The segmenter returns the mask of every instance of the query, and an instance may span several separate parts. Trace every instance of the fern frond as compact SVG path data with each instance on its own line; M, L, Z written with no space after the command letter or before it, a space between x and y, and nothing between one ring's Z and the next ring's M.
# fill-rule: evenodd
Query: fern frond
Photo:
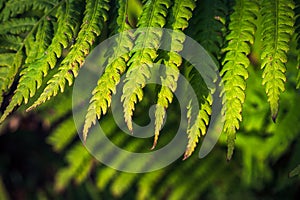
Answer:
M159 47L162 34L162 31L150 32L151 30L145 28L145 32L136 36L135 46L133 50L138 49L139 50L135 51L128 62L129 68L126 74L125 83L123 89L123 93L121 98L123 103L124 118L129 130L132 132L132 119L133 111L137 102L142 100L143 96L142 88L145 86L146 80L148 78L151 76L149 69L154 62L157 57L157 51ZM138 25L139 28L156 27L160 28L164 27L166 23L167 9L170 7L171 3L169 0L148 0L144 6Z
M44 76L46 76L49 70L54 68L57 62L57 59L62 56L62 49L67 47L70 41L75 33L75 28L79 18L80 13L77 11L78 1L72 0L66 2L65 6L60 7L58 13L59 15L57 32L55 34L50 45L47 49L43 50L43 56L36 59L33 63L25 64L28 66L20 72L21 77L19 81L18 86L10 103L7 107L4 113L1 117L0 122L4 120L16 106L21 105L22 102L27 103L29 98L35 95L36 91L41 85ZM40 23L44 20L47 20L45 15L36 23ZM33 30L31 32L26 38L32 38ZM40 41L34 41L38 43ZM44 30L47 31L47 29Z
M116 85L119 83L121 74L123 74L126 69L126 63L129 58L128 54L117 57L120 52L126 52L126 50L131 49L133 45L132 38L127 34L122 34L122 32L130 29L130 27L126 20L127 20L127 1L119 0L118 3L119 8L118 11L118 17L116 20L116 33L121 33L117 38L114 45L113 44L114 48L110 49L108 54L110 56L107 63L111 63L105 70L103 74L98 81L97 85L92 92L92 96L85 119L83 131L84 140L86 139L88 132L89 128L95 123L97 119L100 119L101 115L107 114L106 113L111 104L111 95L116 92Z
M208 1L201 1L199 6L195 10L195 18L192 19L191 23L192 30L191 28L193 38L197 40L212 56L211 56L217 65L219 65L219 61L218 61L221 56L221 47L223 46L224 40L222 36L225 29L225 20L227 9L225 2L222 0L212 1L214 2ZM189 78L198 99L199 111L195 110L193 103L196 103L191 101L188 110L188 127L187 131L188 137L188 144L184 156L184 160L188 158L192 153L195 149L200 137L206 133L211 114L212 96L208 92L207 88L203 88L204 82L201 78L200 75L192 71L190 73L192 76Z
M8 87L5 83L6 83L6 79L8 76L9 72L9 68L11 68L12 67L15 54L13 53L6 53L4 54L0 54L0 105L2 104L3 98L3 93L7 91L8 90L7 86Z
M75 145L71 149L66 156L66 161L68 162L68 166L59 170L55 178L55 189L59 191L66 187L73 177L77 183L79 183L84 180L84 179L89 173L91 169L93 162L93 158L86 149L81 142L80 142Z
M8 21L6 21L1 24L0 25L0 34L4 35L5 34L11 33L12 34L20 34L20 33L28 31L32 29L36 23L38 21L34 18L30 17L25 17L27 18L18 18L12 19Z
M204 99L204 103L202 103L199 107L199 111L197 115L197 117L195 121L191 126L189 122L189 124L188 131L187 129L188 138L188 142L184 156L184 160L188 158L193 152L195 149L200 137L204 135L206 133L208 124L209 124L209 117L211 114L212 110L211 109L212 101L212 97L210 94ZM191 109L193 108L188 108L188 112L192 112ZM188 116L189 119L192 116Z
M38 58L39 58L44 55L45 51L50 44L51 44L51 40L53 35L53 28L51 22L47 20L43 20L38 27L37 32L35 37L32 35L28 36L27 40L25 42L25 48L27 57L25 61L25 63L29 64L33 62Z
M4 36L0 36L0 49L7 50L18 51L23 44L22 38L18 36L10 35L2 35Z
M70 117L58 126L47 139L48 144L50 144L53 148L55 151L59 152L63 150L72 140L76 136L77 130L74 123L74 119L71 117Z
M262 5L261 14L263 18L262 21L262 37L263 51L261 55L262 62L261 67L263 70L263 85L265 85L265 90L268 97L268 101L270 104L272 120L275 122L277 116L279 103L279 96L285 89L284 82L285 84L286 78L285 74L286 68L285 64L287 61L287 52L289 49L289 42L294 31L294 24L295 18L293 10L295 6L293 0L279 0L271 1L263 0Z
M28 111L34 108L48 100L52 97L57 95L59 91L63 92L67 81L68 85L72 85L74 78L77 77L80 68L83 64L86 57L89 53L96 38L96 37L100 35L104 26L104 24L108 17L107 12L109 9L108 0L92 0L87 2L86 7L85 15L83 19L83 23L77 37L76 42L72 47L70 51L62 62L59 68L57 73L48 81L48 84L36 102L31 106L27 109Z
M295 3L295 10L294 8L295 14L295 31L297 44L296 49L297 47L297 55L298 53L297 60L297 64L298 72L296 80L296 88L299 89L300 87L300 1L298 0L296 0Z
M8 20L8 19L24 13L25 12L31 10L29 9L36 10L40 10L44 12L47 12L53 8L58 2L58 0L10 0L5 3L5 6L0 14L0 20L4 21Z
M158 94L158 98L155 113L155 132L154 137L153 148L156 146L160 131L162 127L166 113L166 109L168 108L168 104L172 102L173 97L172 93L176 91L177 86L177 82L179 74L179 67L182 63L182 57L178 54L183 48L183 42L185 41L185 37L183 34L181 35L174 33L177 35L173 37L171 33L170 38L170 53L169 51L166 56L167 58L162 61L166 67L165 72L165 76L161 78L162 86L160 91ZM188 21L192 16L192 12L195 7L195 0L180 1L182 0L176 0L169 14L168 22L166 27L174 30L180 33L188 27Z
M24 56L22 51L18 51L17 53L13 55L12 59L10 61L12 62L11 65L9 63L5 63L7 64L9 64L9 66L4 67L1 71L2 71L1 78L1 96L5 93L9 91L9 89L12 84L16 74L18 70L22 63L22 61ZM1 55L8 55L6 54L0 54ZM1 120L0 118L0 122L1 124ZM5 64L4 62L4 66Z
M203 0L199 2L199 6L196 7L195 12L195 16L191 20L191 28L187 30L190 35L202 45L202 46L211 56L214 60L217 65L219 65L219 61L218 61L221 57L221 48L224 44L224 37L225 27L227 12L227 6L225 0L217 0L213 1L207 0Z
M223 62L223 68L221 72L222 80L224 83L224 87L222 92L224 105L223 114L225 114L225 121L223 129L227 136L228 147L227 158L229 160L233 153L236 134L236 130L239 129L239 122L243 119L241 114L245 96L246 83L245 81L248 77L248 71L245 69L251 64L247 56L250 52L250 44L254 44L254 34L256 30L256 26L254 23L256 19L259 8L256 1L248 0L236 0L233 13L230 17L231 23L230 21L229 28L230 32L226 39L228 42L227 46L223 50L225 54Z
M152 192L153 188L158 184L160 180L166 172L166 170L159 170L157 171L148 173L141 177L138 182L138 189L136 197L136 199L147 199Z

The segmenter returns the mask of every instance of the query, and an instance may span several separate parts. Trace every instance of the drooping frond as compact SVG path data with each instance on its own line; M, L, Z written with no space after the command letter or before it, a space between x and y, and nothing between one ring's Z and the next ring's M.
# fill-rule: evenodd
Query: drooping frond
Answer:
M197 15L191 19L191 25L188 30L188 34L191 34L191 37L198 41L205 50L212 55L212 59L219 65L218 59L219 60L221 56L221 48L224 44L224 35L227 11L227 6L225 0L217 0L213 1L206 0L199 1L199 6L196 7L195 12Z
M287 53L289 49L289 43L291 36L294 32L294 24L295 18L293 10L295 6L293 0L279 0L271 1L263 0L262 5L261 14L263 18L262 21L262 35L263 51L261 55L262 62L261 67L263 70L263 85L265 85L265 90L268 97L268 101L270 104L272 120L275 121L277 116L279 104L279 96L285 89L284 85L286 80L285 74L286 68L285 64L287 61Z
M27 103L29 98L35 95L37 89L41 86L42 82L44 76L46 76L49 70L54 68L57 62L57 59L61 57L62 55L63 48L67 48L69 42L75 34L76 31L75 28L79 18L80 12L77 10L78 4L81 1L70 0L60 7L57 12L58 18L58 24L57 31L52 39L51 43L47 49L43 49L42 43L43 45L47 39L48 32L42 35L47 36L44 38L40 38L42 41L37 40L38 38L33 39L33 35L37 27L42 21L47 20L47 15L44 15L37 23L30 32L25 40L25 44L26 50L30 49L30 45L34 45L31 43L36 43L35 45L40 45L41 50L43 53L42 55L38 55L39 57L34 61L30 63L25 63L26 67L20 73L21 77L19 81L18 86L10 103L6 109L0 120L3 121L7 116L16 106L21 105L22 102ZM42 27L41 31L48 31L48 28L43 29Z
M184 156L184 159L186 159L192 154L195 149L200 137L204 135L206 133L208 124L209 124L209 118L211 114L212 97L209 93L207 97L203 97L201 98L205 101L203 103L199 105L199 111L197 115L196 120L191 125L190 122L188 128L187 132L188 138L188 142ZM193 110L191 105L190 103L190 107L188 107L188 118L191 118L191 113ZM198 98L200 98L199 95Z
M109 61L110 65L106 67L104 74L100 78L97 84L92 93L92 96L85 119L84 127L83 131L84 139L86 139L88 132L89 128L95 123L97 119L100 119L101 115L106 114L107 110L110 106L112 93L116 93L116 85L120 82L120 77L125 71L127 67L126 64L129 58L128 53L118 57L119 52L125 52L131 49L133 45L132 37L131 39L128 33L122 34L122 32L130 29L130 25L127 22L127 0L118 0L118 7L119 5L117 22L115 33L121 33L117 38L114 45L114 48L111 48L107 54L110 55Z
M239 129L239 122L243 119L241 114L245 96L246 83L245 81L248 77L248 73L246 69L250 64L249 58L247 56L250 52L250 44L254 44L254 34L256 30L255 22L259 8L256 1L248 0L236 0L235 2L234 11L230 18L229 28L230 32L226 37L228 44L223 50L225 54L223 61L223 68L221 72L222 80L224 83L224 87L222 92L224 105L223 106L223 114L225 114L225 120L224 129L223 129L227 136L228 148L227 159L230 159L232 155L234 147L234 143L236 135L236 130Z
M10 0L6 2L5 1L5 6L3 10L0 15L0 21L5 21L10 18L15 17L20 14L22 14L27 11L32 10L40 10L46 13L47 12L53 8L58 2L58 0Z
M171 34L167 36L171 40L165 40L171 43L168 46L169 52L165 54L166 59L163 59L163 63L166 67L164 72L164 76L161 76L161 82L162 84L160 92L158 94L158 98L155 113L155 134L154 139L153 148L156 146L160 130L161 130L169 103L171 103L173 98L173 94L177 87L177 82L179 74L179 68L182 63L182 57L178 54L183 48L183 44L185 40L185 35L178 34L188 27L188 21L192 16L192 12L195 7L195 0L180 1L182 0L176 0L169 14L168 22L166 27L175 31L174 35Z
M201 1L199 6L194 10L200 15L195 16L191 22L193 27L195 26L196 31L192 31L192 35L211 55L216 64L219 64L218 59L220 58L221 50L224 41L223 40L222 33L224 30L225 24L226 4L221 0L212 2L210 1ZM197 96L198 102L192 102L191 100L188 108L188 130L187 128L188 142L187 147L184 155L184 159L187 159L193 152L198 142L200 137L204 135L207 131L207 127L209 123L211 112L211 107L213 99L207 88L203 87L205 84L201 76L193 70L188 73L188 78ZM199 111L195 110L194 103L198 103L199 107ZM190 28L192 30L195 28Z
M80 68L83 64L86 57L89 53L96 38L96 37L100 35L104 26L105 21L107 21L108 17L107 11L109 10L108 0L90 0L92 1L87 1L85 13L82 24L75 43L72 47L70 51L64 59L58 69L58 73L55 74L48 82L48 84L38 99L28 110L29 110L43 103L51 98L51 97L56 96L59 91L63 92L67 81L69 85L72 85L74 78L77 77Z
M146 27L156 27L161 28L165 26L166 22L167 11L171 4L170 0L148 0L144 6L143 11L139 20L138 25L139 28L146 28L143 34L136 35L135 45L133 49L133 54L128 62L129 68L126 74L125 83L123 89L123 93L121 98L123 103L124 117L127 124L129 130L132 132L132 117L135 104L143 99L143 93L142 89L145 85L146 81L151 75L149 69L154 62L157 57L157 51L159 47L162 34L162 30L157 30L156 32L152 32ZM144 48L145 47L151 47L153 48Z

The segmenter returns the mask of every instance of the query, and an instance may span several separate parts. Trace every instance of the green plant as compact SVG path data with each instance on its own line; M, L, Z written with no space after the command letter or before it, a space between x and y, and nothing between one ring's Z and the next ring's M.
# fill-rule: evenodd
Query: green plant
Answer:
M233 1L229 0L172 0L51 0L47 1L33 0L9 0L0 2L0 99L2 114L1 123L18 107L22 110L32 111L39 106L38 113L49 124L60 121L48 139L56 151L61 151L67 147L71 149L66 155L69 166L59 172L56 181L57 190L63 189L72 178L79 183L93 170L98 172L98 187L104 189L110 186L112 193L116 196L122 195L135 182L139 189L137 196L141 199L149 195L151 185L155 185L163 176L167 179L160 184L162 188L171 188L170 197L179 198L187 194L192 184L208 176L208 184L216 182L218 176L230 170L222 165L216 167L216 176L209 176L203 172L219 159L221 155L216 155L202 163L202 168L198 165L196 156L191 156L201 138L205 133L210 119L212 99L200 75L177 54L182 50L185 38L171 38L171 52L159 51L159 40L162 33L155 33L157 38L148 38L143 35L133 35L116 42L116 48L107 53L111 60L115 59L115 53L119 48L134 49L130 53L118 58L108 67L100 78L92 94L83 129L86 138L89 129L99 118L113 142L132 151L142 150L144 145L148 146L149 140L142 142L128 140L115 125L109 111L111 99L122 74L126 75L122 98L125 121L132 132L132 120L135 108L138 117L140 109L137 103L144 105L157 102L155 113L155 133L153 147L162 145L172 136L162 126L166 113L170 110L170 121L175 120L175 111L171 104L176 104L172 93L176 90L179 73L184 74L196 91L200 105L195 122L189 125L187 131L188 143L184 158L192 157L179 164L178 169L171 167L143 177L118 172L101 166L97 169L93 168L94 160L79 143L69 147L77 133L70 114L71 108L70 89L82 66L86 57L96 45L110 36L134 28L153 27L173 29L188 34L207 50L219 68L224 86L223 94L225 123L223 131L228 139L221 138L221 144L228 144L227 159L231 159L235 143L238 149L247 156L238 159L246 165L242 173L246 183L252 185L265 173L268 180L273 180L268 162L276 162L299 135L299 117L298 108L300 77L299 64L300 58L299 49L299 1L287 0L237 0ZM155 99L149 97L153 88L145 87L145 79L149 77L149 63L161 62L173 70L162 72L160 78L168 87L155 88ZM189 170L200 169L196 178L191 177L191 182L183 184L179 189L175 187ZM154 48L134 51L136 45L142 46L149 42ZM158 197L162 198L167 193L159 188L153 188ZM260 144L261 151L252 150L256 144ZM200 189L191 199L197 198L202 193ZM49 110L53 110L56 114L49 117ZM177 177L172 176L172 170L177 171ZM157 144L159 133L162 144ZM140 119L140 123L146 123L147 119ZM276 125L266 116L271 116ZM124 187L119 188L120 182L124 183ZM194 112L190 106L188 114ZM236 142L236 131L240 132ZM207 186L203 185L203 191L207 190ZM29 102L31 107L24 108ZM229 193L230 189L222 188ZM265 93L261 85L265 85Z

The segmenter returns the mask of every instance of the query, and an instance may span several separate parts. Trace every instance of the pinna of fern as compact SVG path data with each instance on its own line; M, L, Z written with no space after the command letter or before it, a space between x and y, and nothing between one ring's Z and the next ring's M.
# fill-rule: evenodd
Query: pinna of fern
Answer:
M123 108L125 121L127 124L128 128L132 133L132 120L133 112L135 105L138 101L141 101L143 97L143 93L142 89L145 85L146 79L150 77L150 73L149 68L158 56L157 51L159 47L160 41L162 35L162 31L158 31L154 33L148 31L152 29L146 29L144 34L135 35L136 38L131 57L127 63L129 67L127 72L123 89L123 93L121 98L123 103ZM160 1L158 0L151 0L146 2L144 6L143 11L138 22L138 28L142 28L153 27L163 28L166 23L167 11L171 5L171 1L167 0ZM142 48L145 46L151 47L153 48Z
M44 77L48 74L49 69L52 69L56 66L58 58L62 57L63 48L67 48L69 44L76 32L76 26L77 26L80 14L80 10L77 9L78 5L83 2L77 1L73 1L69 0L65 4L61 3L56 5L57 10L56 14L58 19L57 29L51 41L51 44L45 50L44 48L42 54L38 56L35 60L29 63L25 62L25 66L20 73L21 76L16 90L9 104L1 117L0 121L3 121L12 110L17 106L21 105L22 102L27 103L29 98L35 96L36 90L40 87ZM35 25L27 35L24 41L24 45L27 52L27 56L32 52L29 50L35 51L35 49L30 49L30 45L33 45L34 42L41 45L45 44L49 35L49 33L43 34L47 37L43 38L44 41L37 41L33 40L36 29L43 21L48 20L49 16L53 10L50 11L50 13L46 13L39 19ZM48 31L48 29L41 29L45 31ZM30 56L26 58L28 62ZM42 49L43 47L39 47Z
M225 116L225 123L223 129L227 136L228 150L227 159L230 159L232 155L234 147L234 143L236 135L236 130L239 129L239 124L242 119L242 108L245 98L246 80L248 77L247 67L250 65L250 61L247 55L250 54L250 45L254 43L254 34L256 30L255 20L256 20L259 9L258 3L256 1L248 0L237 0L235 3L234 10L230 17L229 29L230 33L226 36L227 46L222 50L225 53L224 58L222 63L223 67L221 71L222 80L224 83L224 87L222 93L225 94L224 99L223 113Z
M262 25L263 29L262 31L263 51L261 55L262 62L261 66L263 70L263 85L265 85L266 93L268 97L268 102L270 103L271 113L273 121L275 121L277 116L279 104L279 99L280 93L285 90L284 82L285 84L286 78L285 74L286 68L285 64L287 61L287 53L290 49L289 42L293 33L295 29L294 25L295 21L295 14L293 10L295 6L293 0L277 0L273 2L264 0L262 3L261 16L262 14Z
M99 78L97 85L93 90L92 95L86 116L83 131L83 136L85 141L89 130L89 129L95 122L100 119L101 115L105 115L107 111L111 104L111 100L112 94L116 92L116 87L120 80L120 76L124 73L127 67L126 64L129 58L128 54L123 55L117 59L115 55L118 55L118 51L124 52L128 51L132 48L133 44L132 38L130 38L128 34L121 34L125 31L129 30L130 26L127 21L127 7L128 1L118 0L118 16L114 25L115 27L114 34L121 33L120 37L117 37L117 41L115 41L114 48L110 49L107 54L110 55L108 63L111 63L105 70L104 74ZM123 50L119 49L125 49Z
M183 48L183 43L185 39L184 35L180 34L174 34L177 36L172 36L172 34L169 34L170 39L165 41L170 41L170 46L168 47L170 50L165 57L168 59L163 59L163 63L166 67L164 76L165 77L161 76L162 85L161 89L158 94L158 98L156 106L155 115L155 121L154 140L152 148L156 146L160 130L163 124L168 104L172 102L173 96L174 91L176 90L178 77L180 73L178 69L182 63L182 57L178 54ZM186 1L178 1L180 0L174 2L174 4L171 9L166 27L176 31L180 32L187 28L189 19L192 17L192 11L194 10L195 6L194 0Z

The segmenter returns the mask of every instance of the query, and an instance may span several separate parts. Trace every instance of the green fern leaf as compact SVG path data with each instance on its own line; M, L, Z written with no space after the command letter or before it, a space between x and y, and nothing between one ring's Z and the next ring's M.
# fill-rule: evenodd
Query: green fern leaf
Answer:
M111 63L105 70L103 74L98 81L97 85L94 89L92 93L92 98L90 99L90 103L86 117L83 130L84 141L87 136L89 128L94 124L95 124L96 120L106 113L111 104L111 99L112 93L116 93L116 85L120 82L120 77L125 71L127 67L126 64L130 56L127 54L117 57L120 52L126 52L127 50L132 48L133 44L132 38L127 34L122 34L122 32L130 29L130 25L127 22L127 1L119 0L118 3L119 8L118 11L117 25L115 25L116 29L115 30L116 33L121 33L120 37L117 38L115 42L114 47L109 51L108 55L110 55L108 62Z
M256 1L248 0L236 0L236 3L234 7L234 12L230 17L231 23L230 21L229 28L230 32L225 39L229 42L223 50L225 54L223 62L223 68L221 72L222 80L224 83L224 87L222 92L224 104L223 114L225 114L225 123L223 129L227 136L228 147L227 160L231 159L233 152L236 134L236 130L239 129L239 122L243 119L241 114L245 96L246 83L245 81L248 77L248 71L245 69L251 64L247 56L250 52L250 44L254 44L254 34L256 30L256 25L254 24L259 8Z
M74 119L71 117L70 117L57 127L47 139L47 141L51 146L52 144L53 149L58 152L62 151L72 140L76 136L77 130L74 123Z
M202 46L211 56L214 60L217 65L219 65L219 61L221 57L221 49L224 45L224 36L227 11L227 6L224 0L213 0L215 1L208 0L204 0L199 2L199 6L196 7L195 12L197 15L191 19L191 25L188 30L188 34L193 38L199 42Z
M22 47L23 43L23 39L21 37L12 35L2 35L4 36L0 36L0 49L7 50L17 51Z
M206 101L200 105L199 106L200 108L195 121L191 126L190 123L187 131L188 137L188 142L184 156L184 160L188 158L193 152L195 149L200 137L206 134L208 123L209 125L209 117L211 114L212 97L213 96L209 95L204 100ZM192 107L189 108L188 106L188 118L191 118Z
M14 34L19 34L23 32L25 32L31 30L36 23L37 21L36 19L31 17L26 17L28 18L18 18L12 19L8 21L4 22L0 25L0 34L5 34L9 33Z
M295 6L292 0L282 0L268 1L264 0L262 3L263 8L261 9L261 13L263 17L262 26L263 26L262 35L263 47L263 51L261 55L262 62L261 67L263 70L263 85L265 85L265 90L268 97L268 101L270 104L272 120L275 122L277 116L279 103L279 97L281 93L285 90L284 84L286 80L285 74L286 68L285 64L287 61L287 56L286 54L289 49L289 42L294 31L294 23L295 19L293 10Z
M126 74L125 83L123 89L122 99L125 122L127 123L128 128L132 133L132 119L133 111L137 102L142 100L143 96L142 88L144 87L146 82L146 78L149 78L151 75L149 69L154 62L157 57L157 51L159 47L160 39L162 35L162 31L156 31L155 33L151 33L149 29L146 29L144 34L136 35L135 48L142 50L135 51L128 62L129 68ZM144 6L138 25L139 28L148 27L157 27L162 28L166 23L167 9L170 7L171 3L169 0L165 0L161 1L157 0L148 0ZM143 48L146 46L150 46L153 48Z
M191 29L187 32L191 31L192 36L209 52L217 65L219 64L218 60L221 56L221 46L223 46L224 41L222 36L225 28L225 16L227 8L225 4L222 0L212 2L207 0L208 1L201 1L199 6L197 7L195 11L198 15L193 18L191 22ZM204 82L200 77L200 75L192 71L188 73L192 75L189 79L192 86L197 95L199 108L199 111L195 110L193 103L196 103L191 101L188 110L188 127L187 131L188 137L188 144L184 156L184 160L188 158L193 152L198 142L200 137L206 133L208 124L210 119L209 117L211 114L212 96L208 92L207 88L202 86L206 84Z
M25 65L28 66L20 72L21 77L19 81L18 86L10 103L7 107L4 113L1 117L0 122L2 122L12 111L16 106L21 105L22 102L27 103L29 98L35 95L36 91L41 85L43 77L47 75L49 68L52 69L55 67L58 58L62 56L62 49L67 47L69 42L72 38L75 33L75 28L79 18L80 13L78 13L77 6L78 1L72 0L66 2L66 7L60 7L59 12L58 10L59 19L57 31L50 45L47 49L43 49L43 56L37 59L33 62ZM29 40L32 36L34 30L33 29L26 39ZM41 23L42 19L47 20L45 15L36 23ZM30 44L30 41L24 44L26 45ZM34 41L38 43L41 41Z
M0 105L2 104L3 98L3 93L7 91L8 89L6 84L5 83L7 82L6 79L8 76L9 72L9 68L11 68L12 67L15 54L13 53L6 53L4 54L0 54Z
M62 62L59 68L57 73L49 80L45 89L36 102L26 110L28 111L34 108L48 100L52 97L57 95L59 91L63 92L67 81L68 85L72 85L74 79L78 74L80 68L83 64L86 57L89 53L96 38L96 37L100 35L104 26L104 22L107 21L108 16L107 12L109 9L108 0L93 0L87 2L86 6L86 10L82 25L77 37L76 42L66 57Z
M183 43L185 38L183 34L181 38L178 34L175 36L170 35L170 46L170 50L165 57L168 59L163 59L163 62L166 67L165 76L161 77L162 85L160 92L158 94L158 98L155 113L155 134L152 149L156 146L160 131L162 127L166 113L166 109L168 108L168 104L172 102L173 97L172 93L176 91L178 77L180 73L178 69L182 62L182 57L178 54L183 48ZM180 32L188 27L188 21L192 16L192 12L195 7L195 0L189 0L185 1L177 0L174 4L169 15L167 27Z
M58 0L10 0L6 2L5 1L5 6L2 11L0 15L0 21L5 21L9 19L10 18L15 17L18 15L22 14L31 9L34 10L40 10L44 12L48 12L50 10L54 7L55 7L58 2Z
M68 185L72 178L75 178L76 182L79 183L88 175L91 169L93 162L93 158L87 150L82 144L81 142L80 142L75 145L72 148L67 154L66 157L68 164L69 165L64 168L63 168L56 174L55 181L55 189L59 191L63 189Z

